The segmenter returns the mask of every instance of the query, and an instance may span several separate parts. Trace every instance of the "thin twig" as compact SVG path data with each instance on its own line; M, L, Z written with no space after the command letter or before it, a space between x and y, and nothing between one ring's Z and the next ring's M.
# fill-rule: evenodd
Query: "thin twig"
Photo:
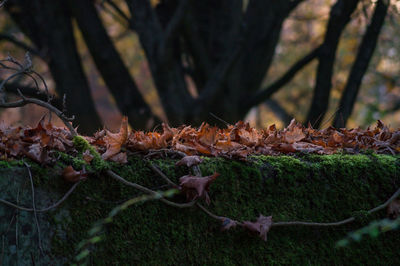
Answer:
M77 133L70 122L74 119L74 117L70 118L66 117L59 109L53 106L47 102L42 101L38 99L25 97L21 92L22 91L18 90L19 95L23 99L12 102L0 104L0 107L7 108L12 108L21 107L31 103L44 107L56 114L64 123L70 132L72 136L77 136L78 134Z
M274 222L271 227L278 226L299 226L297 225L304 226L323 227L327 227L338 226L346 224L352 222L357 218L353 217L350 217L341 221L324 223L308 222L297 221L285 222ZM400 187L386 202L368 211L366 211L370 214L376 212L385 208L394 200L400 195Z
M196 203L197 206L204 212L209 216L217 220L223 221L225 218L226 217L219 216L214 214L207 209L201 204L200 203Z
M114 172L110 170L107 170L106 173L111 177L125 184L126 185L133 187L141 191L149 194L154 195L160 194L160 193L147 188L138 184L130 182L126 180ZM167 205L179 208L185 208L192 207L196 202L195 200L188 203L177 203L164 199L166 198L161 197L160 200L161 201Z
M73 185L61 199L54 204L50 206L43 209L36 210L36 212L46 212L53 209L57 207L66 200L69 196L75 189L79 184L82 181L79 181ZM0 199L0 203L2 203L9 206L19 210L31 212L34 211L32 208L22 207L24 206L19 206L18 203L16 204L10 202L2 199Z
M168 184L176 188L180 187L179 186L169 179L158 167L154 165L150 162L149 161L150 168L166 181Z
M37 229L38 235L38 242L40 253L43 254L43 250L41 242L41 234L40 227L37 215L35 200L35 192L33 180L32 175L30 168L30 164L29 166L25 161L24 164L26 167L28 171L29 176L31 185L32 197L32 208L34 213L35 221Z

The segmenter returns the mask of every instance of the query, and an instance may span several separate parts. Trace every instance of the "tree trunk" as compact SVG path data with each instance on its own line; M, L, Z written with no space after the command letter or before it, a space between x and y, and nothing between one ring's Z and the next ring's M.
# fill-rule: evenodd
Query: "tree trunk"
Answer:
M32 1L22 0L12 0L7 2L6 6L11 16L20 27L23 32L31 39L40 50L46 51L45 59L47 62L56 85L56 91L62 97L65 93L67 97L66 105L68 112L75 115L76 119L74 124L79 126L79 132L87 134L92 133L101 126L100 120L95 108L90 92L89 86L84 73L76 47L70 14L68 13L68 9L63 2L59 1L43 0Z
M326 33L319 56L319 65L318 63L316 82L312 102L309 111L306 122L310 122L315 128L319 127L329 106L329 101L332 84L333 67L335 62L336 52L342 31L350 20L352 14L356 8L359 0L338 0L334 5L331 10Z
M115 98L117 106L122 113L128 116L132 126L136 128L144 128L151 115L151 111L147 104L144 100L130 74L107 33L99 17L92 1L70 0L69 5L73 16L77 19L78 25L83 35L84 39L97 67L109 90Z
M384 23L388 8L388 4L383 0L378 0L374 13L370 23L367 28L360 45L358 51L355 61L351 69L346 86L342 95L339 106L339 110L336 115L333 124L335 127L340 128L345 127L346 123L352 112L363 77L366 71L378 41L379 34Z

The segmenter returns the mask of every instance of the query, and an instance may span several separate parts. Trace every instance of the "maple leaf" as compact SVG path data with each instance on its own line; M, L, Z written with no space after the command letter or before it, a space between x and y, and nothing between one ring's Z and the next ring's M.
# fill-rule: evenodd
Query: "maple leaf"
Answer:
M67 182L71 182L74 183L86 178L87 176L87 174L85 170L77 171L71 166L67 166L63 171L62 176Z
M285 132L283 132L283 137L285 142L291 144L302 140L307 136L303 133L303 129L302 126L295 121L295 119L292 119L290 123Z
M214 174L210 176L202 177L187 175L183 176L179 179L180 183L181 191L185 193L188 200L190 201L194 200L198 198L204 198L207 204L211 203L210 202L210 199L208 193L210 184L220 175L219 173L215 172Z
M198 131L198 141L202 144L209 146L214 145L218 137L217 133L218 129L219 128L214 127L210 127L208 124L203 122L200 127Z
M205 160L198 156L194 155L196 156L186 156L179 161L174 165L178 166L185 165L188 167L189 167L200 164L201 163Z
M118 133L112 133L108 131L106 131L105 141L107 148L106 152L102 155L102 159L106 160L112 156L120 152L122 146L126 143L128 135L128 119L125 115L122 119L121 125L120 129Z
M387 210L387 215L389 218L393 220L397 219L400 215L400 200L394 200L388 205Z
M256 222L244 221L242 224L242 226L252 232L260 234L259 235L259 237L265 241L267 241L267 234L270 229L273 222L272 221L272 216L270 216L266 217L260 214L260 215Z

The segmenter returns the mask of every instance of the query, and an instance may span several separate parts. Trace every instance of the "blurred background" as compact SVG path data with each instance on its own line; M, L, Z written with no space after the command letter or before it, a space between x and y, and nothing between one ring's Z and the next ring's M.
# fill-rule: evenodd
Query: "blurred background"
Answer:
M31 56L34 70L42 75L54 97L53 104L62 108L63 95L68 114L74 114L81 133L89 134L104 126L112 130L117 129L123 115L128 115L131 128L152 130L164 121L175 127L184 124L198 125L203 121L221 126L241 120L249 121L252 126L261 127L273 124L282 129L292 118L315 127L367 127L379 119L394 128L400 127L400 0L204 0L200 1L188 0L10 0L0 2L0 59L6 59L9 55L22 62L28 50ZM13 125L35 125L45 111L38 107L29 105L22 108L0 110L0 120ZM26 96L37 96L35 84L27 75L17 75L6 83L3 89L7 94L7 102L16 99L18 87ZM5 80L15 72L0 67L0 80ZM40 91L45 89L40 82Z

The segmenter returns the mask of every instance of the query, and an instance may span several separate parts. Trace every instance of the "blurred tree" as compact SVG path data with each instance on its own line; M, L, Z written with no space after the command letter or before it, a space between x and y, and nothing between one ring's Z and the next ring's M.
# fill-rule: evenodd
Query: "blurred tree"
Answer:
M5 6L8 12L19 27L33 43L33 48L6 35L2 38L33 52L47 62L59 95L68 94L68 111L76 113L81 129L88 132L98 127L99 123L78 54L72 28L72 20L75 19L88 49L99 72L121 112L129 117L135 127L143 128L152 116L151 110L118 52L96 5L100 4L115 18L115 22L137 34L149 65L153 80L168 122L174 125L185 123L197 124L208 119L210 112L232 123L243 118L252 107L265 103L278 112L281 118L288 121L288 113L275 101L268 100L275 93L287 84L315 58L318 62L312 100L306 120L316 127L320 126L329 104L336 55L343 31L354 16L362 0L336 0L332 6L322 42L309 44L315 47L296 62L279 78L266 88L261 88L266 75L269 71L279 42L283 24L294 9L307 0L205 0L201 1L185 0L162 0L158 1L136 0L105 0L99 1L83 0L54 1L50 0L9 0ZM336 126L343 126L350 115L362 80L373 53L389 4L387 0L378 0L373 3L375 11L360 45L340 103L340 107L334 122Z

